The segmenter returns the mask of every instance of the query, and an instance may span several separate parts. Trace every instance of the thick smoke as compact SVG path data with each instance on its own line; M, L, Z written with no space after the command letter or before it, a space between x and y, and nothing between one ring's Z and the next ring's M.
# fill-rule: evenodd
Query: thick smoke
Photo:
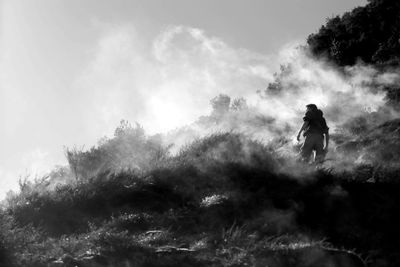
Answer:
M295 156L299 145L294 139L302 123L306 104L313 103L323 110L332 134L342 138L339 142L333 137L331 149L346 141L357 138L351 128L360 120L372 127L395 117L396 113L386 105L386 93L382 88L398 83L400 78L396 71L381 72L373 67L360 63L355 66L340 69L322 60L318 60L309 55L307 48L294 44L286 46L276 56L268 56L242 49L233 48L219 39L207 35L203 30L182 26L172 26L167 28L152 41L148 43L143 42L140 33L131 28L112 28L100 42L95 55L95 59L82 76L76 85L82 88L90 107L85 115L97 133L105 132L104 129L110 129L122 118L139 122L149 134L163 133L165 144L173 144L172 152L177 152L184 145L200 137L206 136L212 133L230 131L239 132L266 143L273 143L281 153L290 156ZM227 106L218 112L210 104L210 100L220 94L228 98Z
M394 70L383 72L378 70L373 67L360 63L355 66L341 69L322 60L318 60L310 56L306 48L293 45L283 49L276 61L281 63L281 69L273 75L272 81L265 83L261 88L256 84L246 84L247 80L241 80L242 84L246 90L236 90L234 96L246 98L247 102L246 108L239 110L231 109L213 121L213 112L208 118L212 123L204 123L204 118L191 125L168 134L168 141L177 144L177 147L194 139L214 132L229 131L241 132L259 140L267 142L278 142L284 139L290 139L294 142L286 143L280 147L281 152L294 156L297 151L292 149L296 144L294 138L301 125L306 103L314 103L323 110L329 126L331 134L345 136L345 142L357 138L352 128L358 127L359 120L364 121L370 129L397 116L397 112L387 106L386 92L382 88L398 83L400 76ZM174 35L181 31L175 31L168 35L168 42L174 43ZM331 141L331 148L340 145L334 137ZM179 55L188 58L186 50L179 50ZM175 54L165 49L162 50L170 56ZM345 156L335 152L336 159ZM238 88L232 85L227 85L231 88ZM235 77L234 71L231 76Z
M395 117L396 113L387 107L383 87L398 83L400 78L395 70L383 72L362 64L340 70L326 62L309 56L307 49L296 43L285 46L277 55L270 56L231 46L199 29L181 26L170 26L152 40L146 42L142 34L131 27L109 27L94 51L94 58L76 82L74 90L80 90L76 108L82 109L82 118L89 129L83 129L87 142L76 146L93 145L101 136L109 135L121 119L140 123L148 134L162 133L164 144L172 145L171 152L176 153L185 145L198 138L217 132L239 132L251 138L273 145L278 152L285 156L295 158L300 144L294 139L301 125L306 103L315 103L323 110L332 134L340 135L343 140L332 139L331 149L357 137L349 130L360 121L372 127ZM221 94L229 99L221 110L215 109L209 101ZM344 158L345 154L331 153L327 158ZM354 160L362 163L365 157L361 155Z
M112 28L100 41L93 61L75 85L82 90L82 98L86 100L84 104L88 106L88 111L85 115L89 125L102 133L115 126L122 118L139 122L149 133L165 132L188 124L194 121L199 117L210 112L209 100L220 93L224 93L233 97L254 95L256 89L260 88L272 80L272 71L268 69L272 61L269 57L258 54L242 49L235 49L216 38L208 37L202 30L181 26L167 28L150 42L143 41L144 37L132 28Z

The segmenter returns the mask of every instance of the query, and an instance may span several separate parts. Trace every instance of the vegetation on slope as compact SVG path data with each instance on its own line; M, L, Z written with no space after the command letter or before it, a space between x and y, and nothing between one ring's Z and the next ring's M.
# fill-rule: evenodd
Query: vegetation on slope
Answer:
M200 139L184 147L178 154L165 156L155 164L145 164L146 168L112 169L96 173L93 177L80 175L77 181L73 170L62 179L57 180L49 177L33 182L21 181L21 193L9 196L0 217L2 241L0 248L0 256L4 266L246 266L294 266L364 266L358 255L348 249L354 249L364 257L369 256L375 266L396 266L398 257L397 247L400 234L397 226L399 222L395 215L400 199L397 194L400 184L389 182L369 183L365 182L371 173L362 169L354 172L334 173L327 170L304 169L299 165L294 168L289 159L280 157L273 148L235 133L219 133ZM128 126L126 134L136 136L134 131ZM133 142L146 142L147 138L142 138ZM296 169L304 171L292 173ZM86 155L91 152L81 151Z
M353 65L359 60L369 64L390 66L399 66L400 62L400 2L396 0L369 0L365 7L358 7L350 12L346 12L344 15L331 18L327 20L326 24L321 27L317 34L310 34L307 41L314 55L326 57L340 66Z
M86 151L75 148L65 150L70 168L60 167L45 177L34 181L21 180L19 193L9 194L0 212L0 266L14 267L29 266L259 266L399 266L400 233L397 212L400 204L398 174L399 120L383 122L378 118L373 124L364 116L342 125L351 133L350 138L344 134L332 134L332 140L339 145L337 154L351 167L341 171L324 168L318 169L301 165L278 151L289 142L284 138L267 145L244 135L232 132L213 134L189 143L173 156L169 146L158 136L147 136L139 125L133 127L125 121L117 128L113 138L103 140L96 146ZM384 67L399 65L399 4L393 0L373 0L366 6L327 21L317 34L310 35L308 43L314 55L325 57L340 66L353 65L359 60ZM198 124L206 128L225 123L236 128L261 125L278 136L289 130L286 124L279 128L269 127L273 119L253 112L241 98L231 102L228 96L219 96L213 100L213 115L199 119ZM275 82L267 89L274 91L286 90L280 81L291 72L290 67L283 67ZM246 121L246 125L238 125L237 121Z

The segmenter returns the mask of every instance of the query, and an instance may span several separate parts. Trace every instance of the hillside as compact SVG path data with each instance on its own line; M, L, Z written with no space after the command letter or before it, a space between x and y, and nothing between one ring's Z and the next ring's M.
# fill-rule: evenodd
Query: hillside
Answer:
M21 193L9 196L1 214L1 252L2 266L244 266L248 265L295 266L364 266L363 260L368 256L374 266L397 266L400 234L397 226L399 222L395 215L400 201L398 193L400 186L397 181L387 179L373 183L367 182L371 175L384 176L398 169L375 169L362 165L350 172L332 172L324 169L306 168L276 154L273 148L234 133L212 135L189 144L176 155L166 155L155 162L151 157L141 170L136 168L101 171L91 177L75 176L74 172L63 173L64 179L54 179L55 175L33 182L21 181ZM118 143L121 136L144 148L154 146L145 135L139 135L130 128L126 128L124 134L120 133L109 142ZM371 139L376 131L393 132L394 123L384 124L371 131ZM93 148L90 152L82 152L88 157L97 153ZM84 161L81 170L92 165ZM110 143L103 143L99 150L103 149Z
M337 147L338 152L345 154L354 161L360 160L378 168L399 168L399 162L398 160L400 151L400 119L396 119L385 122L380 125L361 134L355 138L344 142ZM385 179L385 176L380 178Z
M312 58L301 57L299 61L283 66L265 91L259 91L261 99L269 99L271 105L262 112L241 98L232 100L226 95L220 95L211 100L212 112L192 124L165 134L148 135L139 124L132 125L123 119L112 137L101 139L97 145L86 150L75 147L64 150L69 166L60 166L44 177L20 179L20 192L10 192L0 209L0 267L120 267L212 266L335 267L353 267L357 266L400 267L400 220L397 215L400 204L399 160L400 146L400 120L398 116L398 83L396 69L400 62L399 23L400 4L394 0L371 0L368 5L331 19L316 33L309 36L307 51L311 51ZM273 110L311 92L317 92L322 98L329 96L329 104L323 109L332 129L330 150L323 165L303 164L297 160L299 145L290 139L297 129L298 118L281 110ZM377 108L365 110L365 103L371 101ZM278 119L270 114L282 115Z

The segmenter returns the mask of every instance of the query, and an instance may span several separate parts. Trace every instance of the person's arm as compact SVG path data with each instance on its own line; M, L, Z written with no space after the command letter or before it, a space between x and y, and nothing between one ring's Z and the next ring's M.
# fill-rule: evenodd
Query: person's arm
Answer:
M300 141L300 137L302 132L308 127L309 123L308 121L304 121L304 122L297 136L297 141Z

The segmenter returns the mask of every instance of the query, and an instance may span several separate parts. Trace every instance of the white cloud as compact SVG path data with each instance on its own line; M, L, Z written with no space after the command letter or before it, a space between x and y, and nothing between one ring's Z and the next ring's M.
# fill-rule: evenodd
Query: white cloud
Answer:
M233 97L246 97L249 103L263 113L275 118L280 125L289 124L294 128L300 125L306 103L314 103L321 107L329 119L330 127L344 122L349 117L376 110L385 104L384 92L372 92L371 87L378 83L390 83L399 78L396 74L379 74L373 67L359 65L346 69L346 75L325 62L310 58L299 48L300 42L293 42L286 45L276 55L270 56L260 54L244 49L231 47L221 39L207 35L203 30L184 26L168 26L152 40L147 41L133 27L110 27L100 40L93 60L78 82L83 91L82 95L88 106L86 114L89 124L98 130L98 136L103 135L105 129L111 129L122 119L139 122L151 133L162 132L192 123L200 116L208 114L210 110L209 100L222 92ZM292 67L290 73L282 78L282 83L286 90L276 95L260 99L255 91L265 89L269 82L273 81L273 70L280 64L288 64Z
M54 163L51 159L49 153L39 148L37 148L33 150L28 152L23 155L21 160L23 166L26 166L26 173L33 176L39 176L43 175L48 172L53 168L54 164Z
M380 75L373 68L366 66L358 66L348 69L346 76L325 63L309 58L296 48L297 42L286 45L277 55L267 56L244 49L233 47L218 38L210 36L200 29L182 26L171 26L166 28L157 36L150 40L130 26L108 26L93 52L93 58L71 88L71 95L76 97L71 105L77 120L76 124L83 125L75 133L85 137L79 140L92 140L92 144L106 134L110 134L121 119L140 122L149 133L163 132L192 123L199 117L210 112L209 100L222 92L233 97L244 97L248 99L248 103L264 114L276 119L277 125L282 128L288 123L292 129L300 126L305 104L314 103L321 107L327 116L330 126L339 124L352 116L376 109L384 105L384 94L371 92L370 83L389 84L399 80L399 76L394 71ZM290 63L292 71L281 80L286 90L278 94L261 99L255 92L265 88L273 79L273 73L280 63ZM39 149L27 153L22 159L31 173L39 173L50 168L56 163L51 160L54 155L48 155ZM7 115L7 128L13 128L11 122L13 117ZM11 173L3 168L2 174L11 178ZM249 129L254 134L258 129ZM11 98L10 103L15 104Z
M268 57L242 49L236 49L231 47L218 38L207 36L202 30L183 26L172 26L166 28L149 46L134 29L127 27L117 27L107 33L100 41L93 61L82 76L78 84L85 94L84 98L89 101L89 111L92 107L95 112L89 115L89 120L97 122L101 127L111 127L122 118L138 121L150 132L166 131L192 122L209 111L209 100L220 93L224 93L234 96L255 95L256 90L262 88L272 79L272 75L268 68L272 60Z
M12 171L7 170L1 166L0 167L0 189L1 187L0 194L0 200L4 199L4 198L9 190L14 190L14 191L18 189L18 176L15 176L15 173L11 172Z

